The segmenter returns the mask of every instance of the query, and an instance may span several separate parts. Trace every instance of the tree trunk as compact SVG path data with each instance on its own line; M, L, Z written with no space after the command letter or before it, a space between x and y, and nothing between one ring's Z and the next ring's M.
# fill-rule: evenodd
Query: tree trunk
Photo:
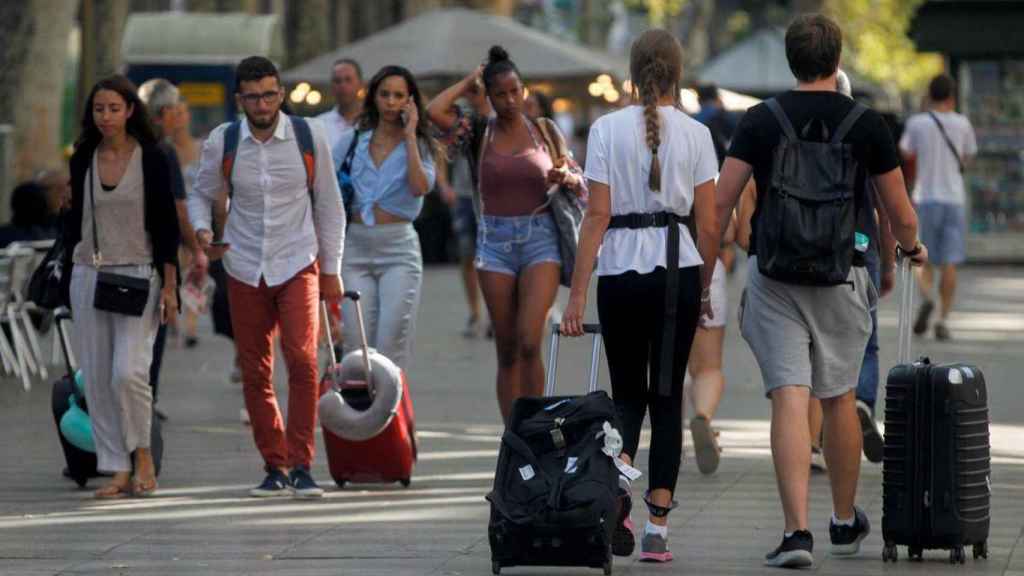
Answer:
M12 103L16 100L16 96L22 92L20 82L23 69L30 50L31 39L36 29L32 0L18 0L0 3L0 37L4 38L0 46L0 102L8 103L0 107L0 124L13 124L17 109Z
M128 13L128 0L92 0L95 12L93 40L95 44L95 77L89 86L98 79L121 71L121 56L120 52L122 36Z
M288 47L288 61L290 66L300 64L323 53L328 48L328 21L329 9L327 0L294 0L287 5L285 41Z

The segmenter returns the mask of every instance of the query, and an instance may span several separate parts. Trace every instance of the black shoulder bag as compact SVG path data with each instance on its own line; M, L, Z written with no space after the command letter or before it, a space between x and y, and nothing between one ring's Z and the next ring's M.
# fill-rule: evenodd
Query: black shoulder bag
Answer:
M87 173L92 221L93 253L93 263L97 271L97 280L95 288L93 307L99 310L129 316L142 317L149 298L150 286L150 279L139 278L108 272L101 271L102 263L102 254L99 247L95 206L93 176L90 169Z

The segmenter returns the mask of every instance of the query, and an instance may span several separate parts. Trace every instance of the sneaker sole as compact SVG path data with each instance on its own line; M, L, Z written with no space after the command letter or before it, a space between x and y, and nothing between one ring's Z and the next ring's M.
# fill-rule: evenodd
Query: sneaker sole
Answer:
M635 536L630 528L624 524L629 517L631 510L631 498L622 498L623 503L612 539L612 554L616 556L631 556L635 549L636 542Z
M320 490L312 491L307 490L303 491L295 490L292 495L296 499L304 500L305 499L318 499L323 497L324 493L322 489L318 489Z
M783 568L803 568L813 566L813 555L809 552L805 550L793 550L782 552L773 558L765 560L764 566Z
M673 560L673 556L671 552L657 553L641 552L638 559L642 562L663 563L671 562Z
M862 410L859 406L857 410L863 435L863 451L868 460L873 463L878 463L882 461L884 456L884 439L878 431L877 426L868 410Z
M851 556L859 554L861 542L867 537L870 532L868 531L863 531L852 544L831 544L831 554L834 556Z
M285 489L269 491L257 489L249 490L249 496L256 498L270 498L291 496L290 490Z
M690 429L694 444L695 456L698 468L702 474L708 475L714 473L718 468L720 461L720 455L714 442L714 434L707 419L702 417L696 417L690 420Z

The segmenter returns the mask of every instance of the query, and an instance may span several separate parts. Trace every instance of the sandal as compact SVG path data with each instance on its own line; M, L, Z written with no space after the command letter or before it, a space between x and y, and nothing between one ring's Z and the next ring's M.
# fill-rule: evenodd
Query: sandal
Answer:
M105 500L125 498L131 494L131 486L124 486L113 483L110 483L98 489L93 493L93 497L98 500Z
M132 483L132 494L136 497L150 497L154 495L158 485L157 479L154 477L146 480L142 480L137 478L133 478Z

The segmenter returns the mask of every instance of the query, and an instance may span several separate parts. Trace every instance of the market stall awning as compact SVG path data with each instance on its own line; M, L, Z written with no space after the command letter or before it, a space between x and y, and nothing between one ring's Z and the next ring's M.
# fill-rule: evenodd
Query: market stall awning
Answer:
M712 83L729 90L764 97L768 97L794 88L797 82L789 67L785 51L785 31L777 28L765 28L755 33L750 37L727 50L709 62L699 71L698 78L700 83ZM881 88L846 69L855 93L876 97L885 95Z
M626 62L596 49L569 42L523 25L512 19L461 8L453 8L428 12L306 62L284 73L283 78L286 83L292 84L303 81L321 84L327 82L333 62L340 58L350 58L359 62L367 78L384 66L397 64L407 68L419 79L449 79L463 76L479 65L492 45L501 45L506 49L527 81L574 79L591 79L604 72L624 80L628 67Z
M127 21L121 44L122 60L129 65L234 65L246 57L256 55L265 56L276 62L283 62L283 44L278 17L274 15L252 15L241 13L214 14L210 13L153 12L131 14Z

